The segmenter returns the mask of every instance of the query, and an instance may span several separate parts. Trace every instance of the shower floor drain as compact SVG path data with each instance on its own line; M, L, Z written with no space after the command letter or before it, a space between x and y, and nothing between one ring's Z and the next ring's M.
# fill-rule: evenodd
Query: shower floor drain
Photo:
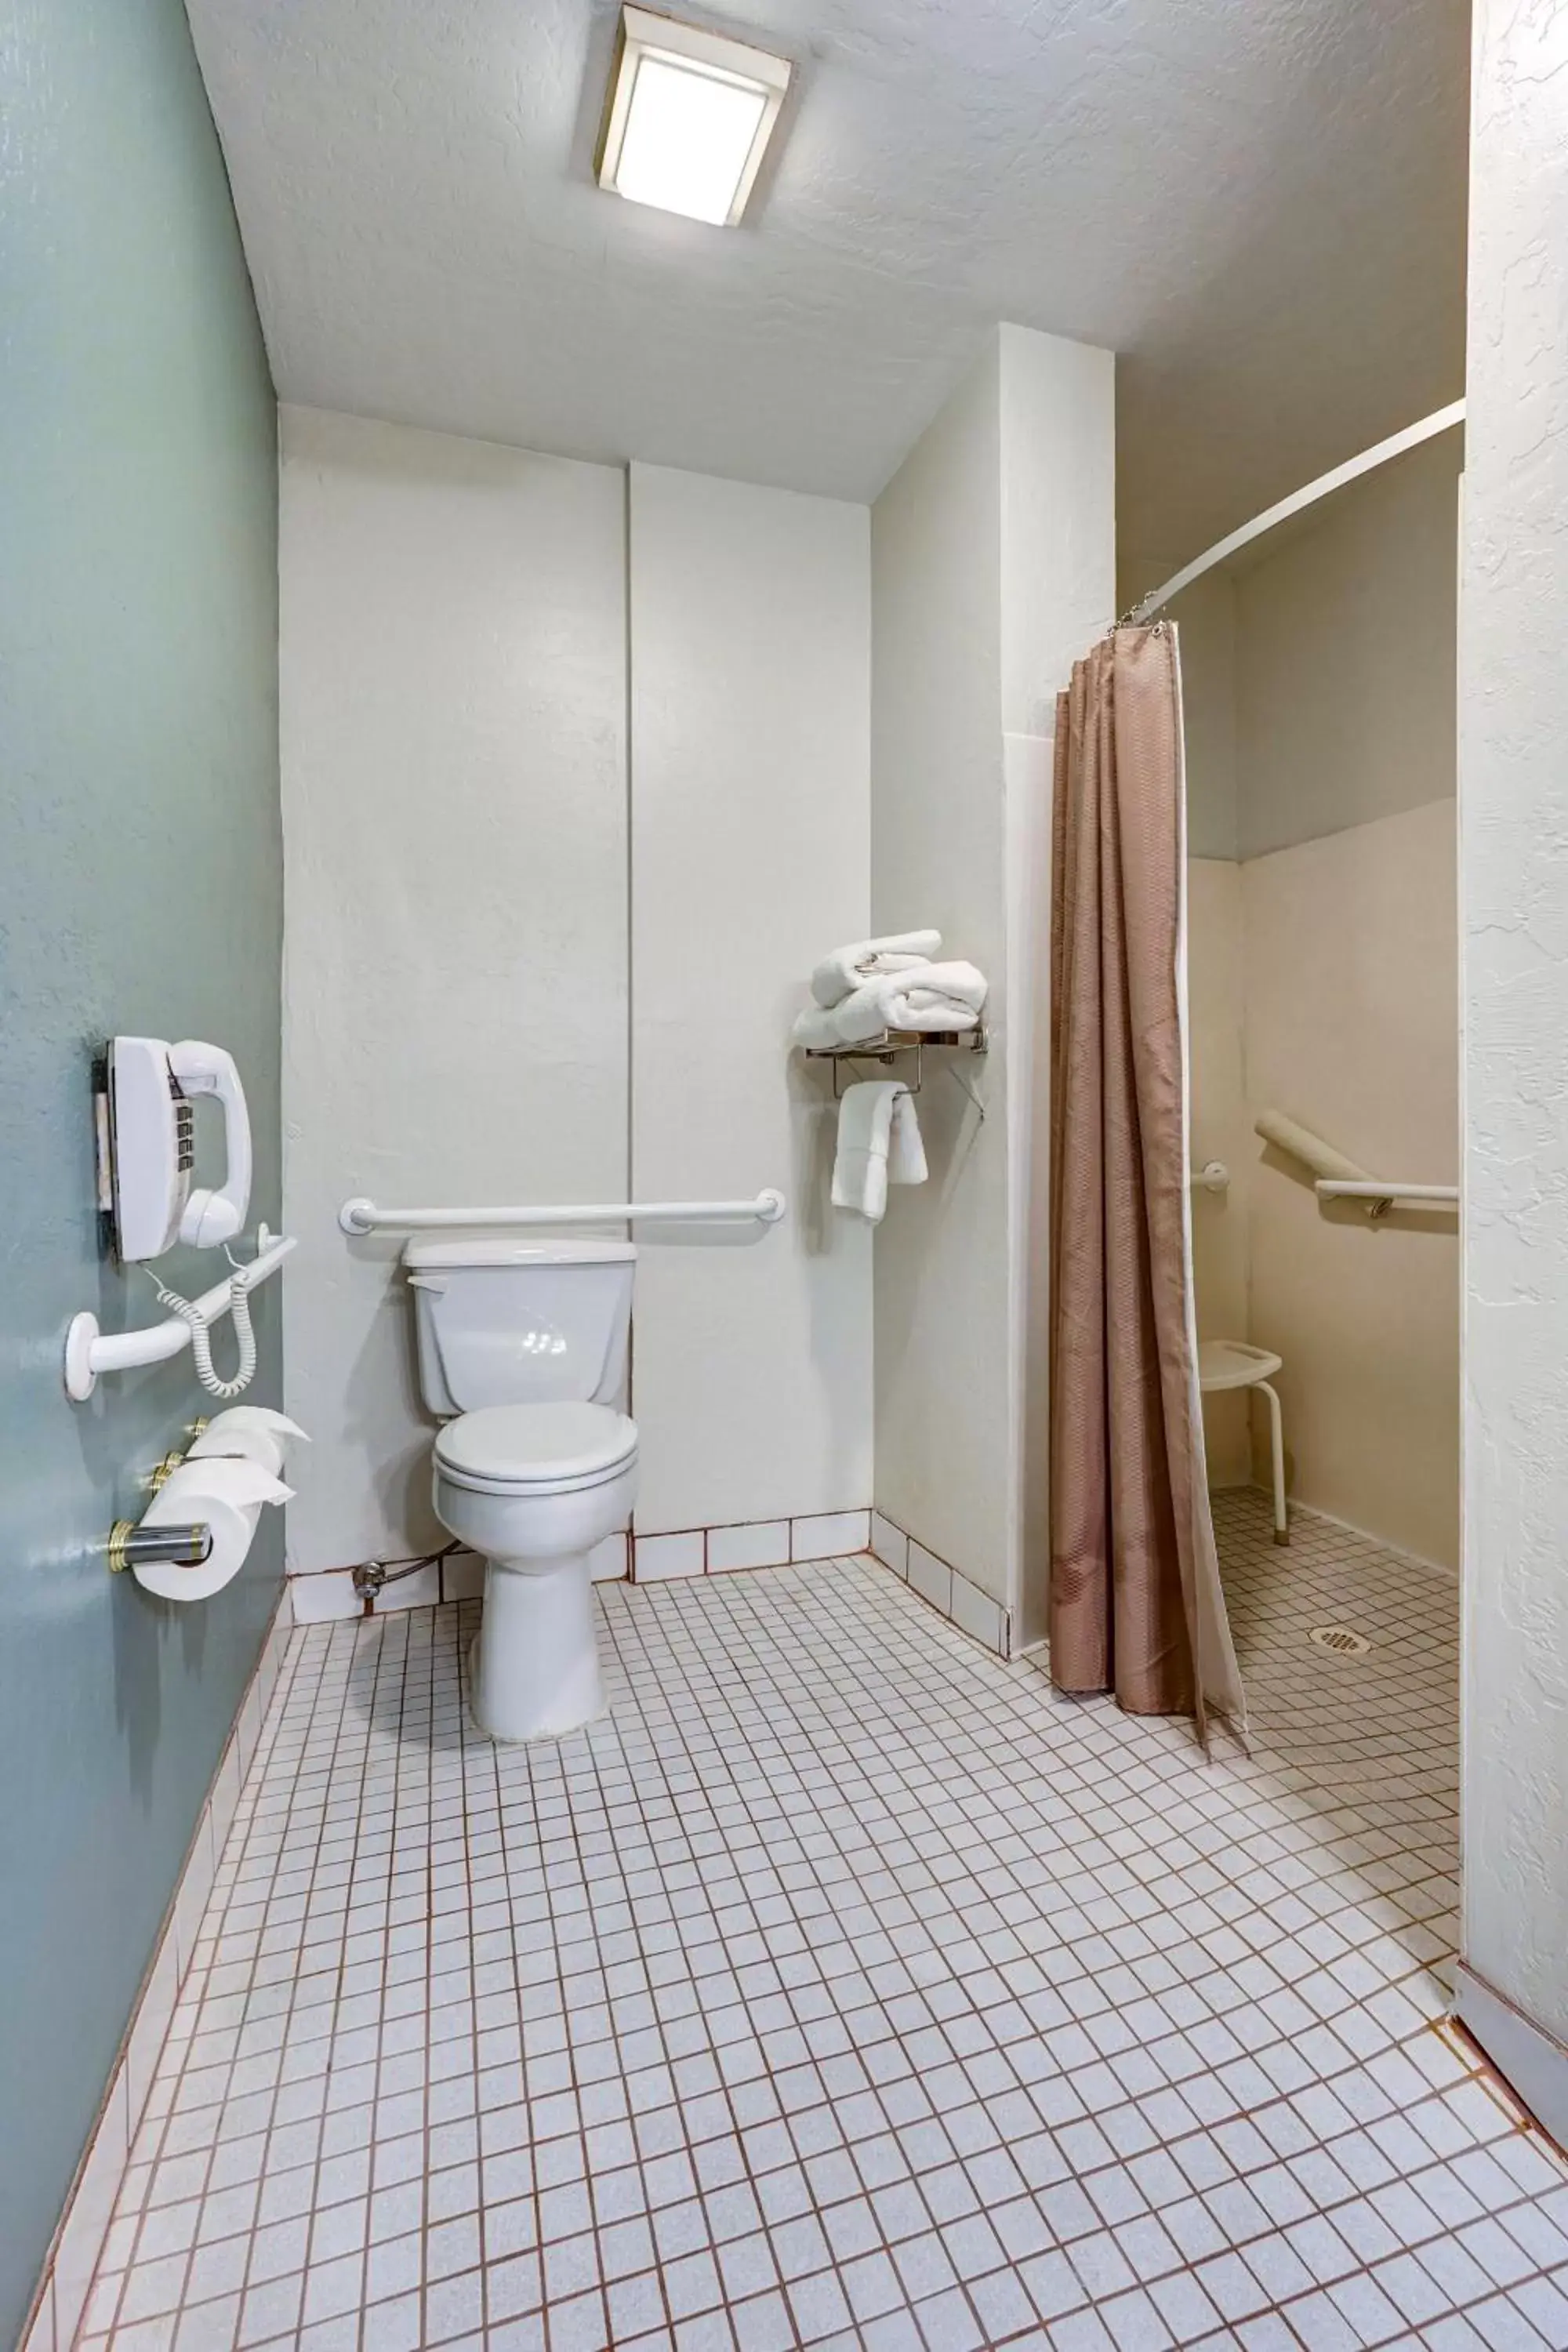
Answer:
M1365 1637L1346 1627L1331 1625L1312 1628L1307 1636L1314 1645L1342 1655L1362 1655L1369 1654L1372 1644Z

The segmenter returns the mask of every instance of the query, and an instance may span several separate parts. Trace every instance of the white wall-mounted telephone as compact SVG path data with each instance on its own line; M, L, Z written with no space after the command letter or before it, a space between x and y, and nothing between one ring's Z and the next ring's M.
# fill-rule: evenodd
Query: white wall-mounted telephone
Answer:
M113 1246L122 1264L157 1257L181 1241L202 1249L224 1244L239 1234L247 1213L252 1168L251 1139L244 1091L234 1061L223 1049L195 1040L174 1044L133 1035L110 1039L97 1086L100 1208L108 1218ZM219 1188L191 1188L194 1161L194 1097L214 1096L223 1107L226 1146L225 1179Z

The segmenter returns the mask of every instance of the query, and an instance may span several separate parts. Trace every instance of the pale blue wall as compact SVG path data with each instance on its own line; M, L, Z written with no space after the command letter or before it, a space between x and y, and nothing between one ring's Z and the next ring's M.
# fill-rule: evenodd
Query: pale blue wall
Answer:
M180 0L9 0L0 34L0 2341L12 2341L112 2060L191 1831L278 1591L281 1551L276 1515L238 1581L215 1601L177 1612L109 1573L94 1548L116 1514L135 1514L138 1479L199 1407L188 1361L107 1380L89 1406L68 1404L59 1381L60 1341L72 1311L92 1306L110 1328L157 1315L149 1283L100 1264L94 1228L88 1084L91 1049L111 1030L211 1037L237 1054L249 1090L258 1152L253 1213L278 1221L280 869L277 777L275 406L226 185ZM277 1289L265 1293L258 1401L278 1401ZM214 1261L182 1253L162 1262L177 1288L202 1287Z

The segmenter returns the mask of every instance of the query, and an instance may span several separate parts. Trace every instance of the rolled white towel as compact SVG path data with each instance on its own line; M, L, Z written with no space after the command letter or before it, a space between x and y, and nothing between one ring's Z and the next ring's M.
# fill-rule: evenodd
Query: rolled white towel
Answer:
M817 1004L827 1009L838 1004L868 981L908 971L931 960L942 945L940 931L926 929L870 939L841 947L819 962L811 975L811 992Z
M910 1184L926 1181L927 1169L913 1102L903 1080L861 1082L847 1088L841 1100L831 1197L836 1206L855 1212L875 1224L884 1215L889 1181Z
M879 981L870 981L831 1009L809 1003L795 1018L795 1045L822 1047L859 1044L867 1037L879 1037L882 1030L967 1030L974 1028L985 1005L985 976L970 964L921 964L911 971L890 971Z
M889 1009L888 1026L895 1028L972 1027L985 1005L989 982L977 968L964 961L928 964L896 977L889 984L884 997Z
M946 1033L975 1028L987 996L987 982L973 965L961 962L920 965L908 973L887 975L868 982L829 1010L814 1003L801 1011L794 1026L794 1042L799 1046L820 1049L862 1042L889 1030Z

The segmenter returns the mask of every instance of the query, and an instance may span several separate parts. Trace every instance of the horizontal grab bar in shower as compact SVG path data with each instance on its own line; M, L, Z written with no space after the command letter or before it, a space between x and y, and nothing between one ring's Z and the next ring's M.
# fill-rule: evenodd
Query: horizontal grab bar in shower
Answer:
M1264 1108L1256 1118L1255 1131L1266 1141L1302 1163L1315 1177L1314 1193L1321 1203L1342 1198L1363 1202L1373 1221L1380 1220L1396 1202L1458 1206L1458 1186L1403 1182L1377 1176L1343 1155L1320 1137L1277 1109Z
M359 1237L378 1231L408 1231L473 1227L523 1228L557 1225L642 1223L777 1223L786 1214L787 1202L784 1192L769 1187L750 1200L668 1202L595 1203L572 1205L383 1209L365 1197L346 1200L339 1213L339 1224L345 1234Z
M1321 1200L1342 1198L1389 1202L1408 1201L1458 1204L1458 1186L1398 1182L1384 1179L1355 1180L1320 1180L1314 1188Z

